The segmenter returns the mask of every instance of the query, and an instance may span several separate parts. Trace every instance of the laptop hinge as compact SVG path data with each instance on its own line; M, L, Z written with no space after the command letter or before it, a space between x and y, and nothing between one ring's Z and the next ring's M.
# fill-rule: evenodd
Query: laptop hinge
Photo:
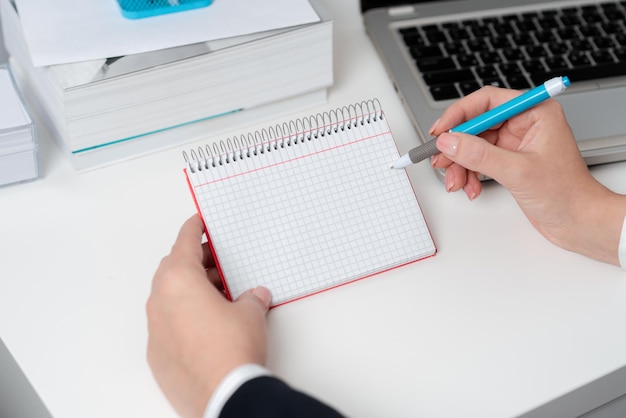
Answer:
M388 10L388 14L393 17L396 16L400 16L409 14L413 14L415 11L414 7L410 5L403 5L405 6L389 7Z

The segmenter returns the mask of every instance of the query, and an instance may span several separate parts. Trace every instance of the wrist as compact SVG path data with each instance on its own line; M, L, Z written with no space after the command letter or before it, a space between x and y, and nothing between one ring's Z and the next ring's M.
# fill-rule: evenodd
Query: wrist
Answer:
M254 378L271 374L269 370L264 367L257 364L250 363L241 365L232 370L219 382L207 404L204 413L203 418L215 418L219 417L223 407L233 394L246 382Z
M577 219L573 233L569 238L567 248L597 260L616 265L620 265L620 240L626 214L626 196L615 193L602 186L595 193L589 194L579 194L585 199L579 203L583 209L577 211Z

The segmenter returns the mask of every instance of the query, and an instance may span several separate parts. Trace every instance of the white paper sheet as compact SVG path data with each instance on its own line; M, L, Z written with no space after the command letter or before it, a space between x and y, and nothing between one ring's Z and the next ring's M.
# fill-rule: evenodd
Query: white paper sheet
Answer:
M8 69L4 67L0 67L0 110L0 130L22 126L29 124L30 120L24 108L10 77Z
M34 65L43 66L114 57L236 36L319 21L319 17L307 0L214 0L210 6L193 10L134 20L123 17L116 0L15 0Z

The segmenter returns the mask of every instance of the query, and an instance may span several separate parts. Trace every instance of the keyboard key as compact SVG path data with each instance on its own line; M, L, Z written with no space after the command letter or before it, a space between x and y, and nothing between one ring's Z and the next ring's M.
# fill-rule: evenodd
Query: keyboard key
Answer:
M477 52L489 50L489 45L482 39L473 39L468 41L467 42L467 46L469 50L473 52Z
M553 77L565 75L569 77L572 83L577 82L626 75L626 62L622 62L618 63L613 63L569 69L566 73L556 72L538 72L531 74L532 81L537 84L543 83L544 81Z
M536 60L526 62L522 63L522 67L526 70L526 72L531 74L537 72L541 72L545 71L545 68L541 62L542 61Z
M564 26L576 26L581 24L582 23L578 15L574 14L570 14L572 15L565 15L560 17L561 24ZM546 27L548 26L543 26Z
M493 48L498 49L509 48L512 46L509 40L506 36L498 36L491 39L490 38L490 42Z
M426 25L422 26L422 30L425 32L436 32L440 31L440 30L439 26L435 24L430 24L432 25Z
M546 13L544 10L543 17L539 17L537 20L537 26L541 28L547 28L560 27L559 22L555 19L556 14L552 15L546 15Z
M504 58L508 61L516 61L524 59L524 55L520 49L516 49L510 48L512 49L504 49L501 51Z
M426 57L415 61L419 69L424 72L453 69L457 66L452 59L448 57Z
M569 48L567 44L563 42L552 42L547 45L548 50L551 54L558 55L563 54L569 51Z
M586 52L584 51L574 51L568 55L567 54L567 58L572 65L576 67L577 66L587 66L591 64L591 62Z
M516 24L516 28L518 32L526 33L527 32L532 32L538 29L534 23L535 22L517 22Z
M562 28L557 30L556 32L560 39L563 40L567 40L580 38L578 33L575 29L571 27L566 27L568 28Z
M494 78L498 77L498 74L494 66L485 66L481 67L475 68L477 76L481 79L487 79Z
M449 30L457 30L462 28L461 24L459 22L453 21L451 22L446 22L442 24L442 27Z
M561 56L555 56L553 57L549 57L545 59L545 63L550 71L555 71L568 69L569 67L567 63L563 57Z
M606 36L597 36L593 38L592 37L592 41L595 46L599 49L611 48L615 46L614 42L613 41L610 37Z
M431 44L434 43L445 42L447 39L444 32L438 31L433 31L429 32L426 32L425 35L427 39Z
M442 50L439 46L436 45L432 46L423 46L411 47L409 51L411 55L414 59L418 59L428 57L434 57L443 56Z
M602 22L603 20L602 16L596 11L594 12L587 12L582 15L582 20L588 24L592 24Z
M595 51L590 54L592 59L597 63L610 63L614 62L614 60L610 52L605 50L598 50L600 51Z
M520 46L533 45L535 42L531 36L527 33L521 33L512 36L512 40L515 45Z
M602 35L601 31L597 26L593 25L584 25L586 26L581 26L580 25L579 30L583 36L583 37L588 38L596 36Z
M592 49L592 47L589 41L585 39L579 39L577 40L572 40L570 44L573 50L584 51Z
M534 33L535 39L540 43L545 43L550 42L557 41L556 35L550 30L545 30L541 31L538 31Z
M476 38L480 38L491 37L492 33L489 27L481 25L482 26L475 26L470 29L470 31L473 35Z
M523 72L517 62L511 62L509 63L502 63L498 66L500 70L501 73L508 77L508 76L513 75L521 74Z
M470 19L462 21L462 25L468 27L478 26L482 23L477 19Z
M442 84L445 84L463 81L472 80L474 79L474 73L469 69L460 69L462 70L457 70L441 71L424 73L423 78L426 84L430 86Z
M615 34L622 33L623 29L619 23L619 21L617 21L610 19L609 21L602 24L601 26L605 33L610 35L611 34ZM624 20L623 16L622 18L618 20Z
M414 26L410 27L407 27L398 29L399 32L404 35L405 34L417 33L418 32L418 28Z
M455 86L453 84L449 85L437 85L430 87L430 92L434 99L438 101L445 100L460 98L461 96Z
M466 81L459 83L459 87L463 95L467 95L479 89L481 86L478 82L471 80L473 81Z
M411 31L406 33L402 35L404 41L407 46L415 46L426 45L426 42L420 33L416 31L415 32Z
M530 88L531 86L523 75L519 74L520 75L513 74L508 76L507 75L506 79L510 88L522 90Z
M454 29L448 30L448 35L451 39L456 41L468 39L470 38L470 36L467 30L463 28L464 29Z
M525 47L525 51L529 58L539 58L547 56L548 54L546 50L543 46L544 45L539 45L537 46L529 46Z
M443 45L444 50L450 55L462 54L466 54L466 50L462 43L458 42L450 42L452 43L447 43Z
M502 35L510 34L514 34L516 32L514 27L513 26L510 22L505 22L498 24L494 25L494 29L495 33Z
M483 80L483 85L489 85L497 87L505 88L506 86L503 81L499 78L489 78L491 79L487 79Z
M456 57L458 65L462 68L466 68L476 66L478 63L478 61L474 54L465 54L461 55L457 55Z
M613 52L616 58L620 61L626 61L626 49L622 48L620 48L613 51Z
M609 22L624 21L626 18L626 16L623 11L615 9L611 10L605 10L605 15L607 19Z
M484 65L485 64L492 64L500 62L502 62L502 59L497 51L484 51L477 54Z

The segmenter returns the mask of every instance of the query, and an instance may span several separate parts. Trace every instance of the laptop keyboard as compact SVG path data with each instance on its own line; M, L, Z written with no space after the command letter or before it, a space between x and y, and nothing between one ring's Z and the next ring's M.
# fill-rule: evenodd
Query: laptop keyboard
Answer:
M459 98L485 85L492 85L522 90L534 87L553 77L564 75L569 77L572 82L584 81L626 75L626 0L544 10L517 14L497 15L466 20L399 28L400 34L434 100L439 101Z

